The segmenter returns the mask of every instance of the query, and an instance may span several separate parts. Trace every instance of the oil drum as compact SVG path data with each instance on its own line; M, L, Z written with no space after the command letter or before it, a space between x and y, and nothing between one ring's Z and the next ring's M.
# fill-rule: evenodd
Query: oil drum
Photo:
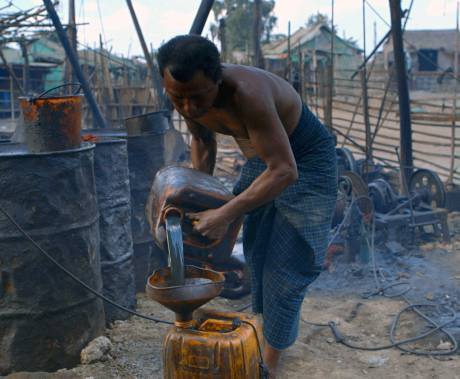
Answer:
M103 290L105 296L123 306L130 309L134 309L136 304L133 259L133 246L130 219L131 221L129 176L127 150L127 141L122 139L98 136L95 140L94 166L97 197L100 216L99 222L100 232L100 249ZM114 321L128 318L128 313L115 307L108 303L104 304L107 325Z
M132 117L125 120L125 126L127 130L128 152L128 160L130 176L131 202L131 220L133 239L135 275L136 281L136 291L144 292L147 278L153 271L166 265L166 257L165 252L155 245L146 216L146 205L152 183L158 170L171 163L180 161L185 159L186 146L179 132L171 127L166 112L160 111Z
M51 371L78 364L81 349L90 341L103 333L105 319L102 301L82 287L51 262L14 227L4 214L0 212L0 374L4 375L12 371ZM93 145L84 144L80 148L60 152L32 154L27 151L24 145L0 144L0 194L0 206L11 215L33 239L59 263L88 285L98 291L102 289L99 249L99 223L94 174Z

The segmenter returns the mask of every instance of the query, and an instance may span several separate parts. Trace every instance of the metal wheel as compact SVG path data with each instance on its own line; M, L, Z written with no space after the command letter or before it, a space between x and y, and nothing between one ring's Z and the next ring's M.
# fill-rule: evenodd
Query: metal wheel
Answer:
M388 182L383 179L377 179L369 184L369 195L373 202L376 211L380 213L386 213L390 211L394 207L396 196L392 188Z
M359 175L353 172L347 171L342 174L342 176L346 177L351 181L352 185L352 193L354 197L367 196L368 196L368 187L367 185Z
M409 181L409 192L419 194L423 202L429 205L433 208L444 208L446 203L446 194L443 183L435 172L427 169L419 169L412 174Z
M351 151L347 148L343 147L336 148L336 153L338 162L339 174L340 175L347 171L356 172L357 172L357 169L356 162Z

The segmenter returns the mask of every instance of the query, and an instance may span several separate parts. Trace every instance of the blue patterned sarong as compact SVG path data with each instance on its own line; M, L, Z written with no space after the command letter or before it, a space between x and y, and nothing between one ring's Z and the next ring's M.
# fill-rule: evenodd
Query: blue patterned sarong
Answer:
M294 343L297 336L301 306L308 287L319 275L324 260L333 213L335 208L337 191L337 178L336 155L333 137L305 105L298 125L289 138L297 165L299 179L287 188L274 200L246 215L243 228L243 245L245 257L251 273L252 306L254 312L263 314L265 340L276 349L285 349ZM240 178L234 189L235 194L242 193L267 167L260 158L253 158L248 160L242 170Z

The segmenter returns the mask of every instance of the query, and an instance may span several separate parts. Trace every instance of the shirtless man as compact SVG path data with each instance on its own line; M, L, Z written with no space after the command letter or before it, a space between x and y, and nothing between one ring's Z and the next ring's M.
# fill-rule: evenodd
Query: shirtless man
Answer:
M173 38L161 47L158 54L159 67L167 94L177 111L183 116L192 135L191 152L193 168L213 175L217 147L214 133L221 133L235 138L247 160L234 191L236 196L222 207L188 215L195 221L195 229L210 239L217 239L223 237L232 221L244 215L243 240L244 255L251 272L251 283L253 311L262 314L265 343L263 358L271 378L275 377L281 351L293 344L297 336L300 310L308 285L317 277L321 268L336 199L336 157L332 136L302 102L296 91L284 80L264 70L241 65L221 64L218 50L213 43L203 37L188 35Z

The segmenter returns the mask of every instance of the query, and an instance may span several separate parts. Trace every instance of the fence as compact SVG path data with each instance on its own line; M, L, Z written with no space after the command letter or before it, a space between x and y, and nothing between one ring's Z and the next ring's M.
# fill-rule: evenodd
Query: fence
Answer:
M332 129L336 134L339 146L350 148L357 156L363 158L367 151L375 161L394 168L399 167L395 148L399 147L400 137L398 97L396 90L397 84L394 76L377 70L373 71L371 66L367 75L366 86L359 74L352 79L353 71L343 71L336 73L333 81L332 100L328 100L330 77L319 72L310 73L304 77L312 79L304 84L303 97L311 109L327 124L328 112L332 113ZM433 169L445 180L451 179L460 184L460 135L456 131L460 116L454 108L454 93L436 94L412 91L411 96L411 111L414 167ZM329 109L332 102L332 111Z

